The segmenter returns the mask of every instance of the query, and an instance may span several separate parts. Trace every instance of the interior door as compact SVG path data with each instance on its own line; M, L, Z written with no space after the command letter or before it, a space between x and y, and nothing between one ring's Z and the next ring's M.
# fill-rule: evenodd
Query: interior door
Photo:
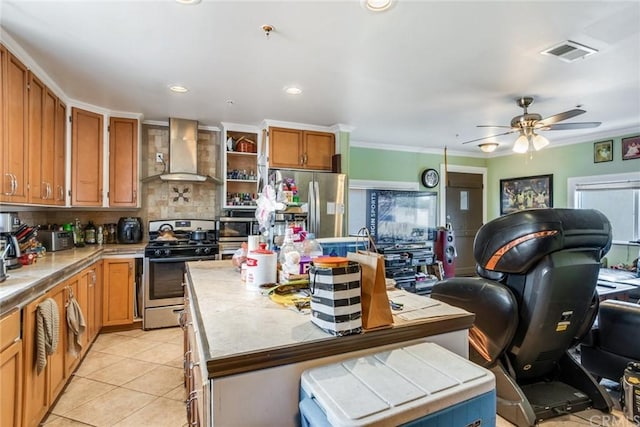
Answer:
M478 229L482 226L483 210L482 204L483 178L481 174L477 174L453 172L448 172L446 179L447 183L446 196L446 223L451 224L454 235L457 257L455 261L455 276L474 276L476 263L473 255L473 242Z

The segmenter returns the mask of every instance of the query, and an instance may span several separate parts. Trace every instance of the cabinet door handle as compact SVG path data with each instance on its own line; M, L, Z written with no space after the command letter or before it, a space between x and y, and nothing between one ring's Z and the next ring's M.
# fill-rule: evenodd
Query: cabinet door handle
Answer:
M3 194L9 196L13 194L14 185L14 181L11 173L6 173L6 171L4 175L9 178L10 187L8 192L5 192L3 191ZM3 188L4 190L4 179L3 181Z
M62 186L60 185L58 185L58 192L59 196L58 201L63 201L64 199L64 190Z
M304 164L306 165L308 161L308 157L307 153L304 153L303 158L304 156Z

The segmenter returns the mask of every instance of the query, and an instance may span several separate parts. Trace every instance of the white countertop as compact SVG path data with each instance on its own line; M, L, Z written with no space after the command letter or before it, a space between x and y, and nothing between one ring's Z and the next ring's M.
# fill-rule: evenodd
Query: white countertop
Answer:
M442 314L440 318L424 319L413 322L400 322L391 327L348 336L336 337L324 331L311 322L310 316L275 303L257 289L249 288L240 280L240 274L229 261L199 261L187 263L187 280L195 310L194 321L203 344L203 351L210 377L221 376L264 368L327 355L387 344L470 327L475 317L471 314L451 306L451 312Z
M76 248L55 252L48 252L31 265L24 265L17 269L7 271L7 279L0 283L0 316L16 307L22 307L61 281L85 268L102 257L114 254L135 257L143 257L145 244L129 245L87 245L81 248Z

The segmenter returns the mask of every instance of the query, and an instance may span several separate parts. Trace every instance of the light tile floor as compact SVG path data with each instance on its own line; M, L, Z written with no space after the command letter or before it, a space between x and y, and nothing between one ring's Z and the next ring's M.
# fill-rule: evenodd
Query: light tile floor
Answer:
M182 427L187 426L182 366L183 354L183 336L180 327L147 331L137 330L102 334L98 337L44 423L46 427L112 426L117 427ZM618 410L609 415L597 411L584 411L580 413L560 417L541 423L543 427L604 426L632 427L633 423L626 420ZM511 427L510 423L498 416L497 427Z
M140 426L161 427L180 427L187 426L182 366L183 362L182 331L179 327L147 331L137 330L102 334L98 337L43 424L47 427L70 426L101 426L136 427Z

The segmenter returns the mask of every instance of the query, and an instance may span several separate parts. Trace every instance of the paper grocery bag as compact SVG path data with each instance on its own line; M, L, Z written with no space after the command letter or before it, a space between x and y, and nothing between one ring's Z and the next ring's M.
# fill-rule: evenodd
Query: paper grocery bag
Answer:
M383 256L375 252L363 251L361 250L356 253L350 252L347 253L347 258L360 264L361 270L361 295L362 317L362 328L369 329L392 325L393 320L386 289L384 262Z

